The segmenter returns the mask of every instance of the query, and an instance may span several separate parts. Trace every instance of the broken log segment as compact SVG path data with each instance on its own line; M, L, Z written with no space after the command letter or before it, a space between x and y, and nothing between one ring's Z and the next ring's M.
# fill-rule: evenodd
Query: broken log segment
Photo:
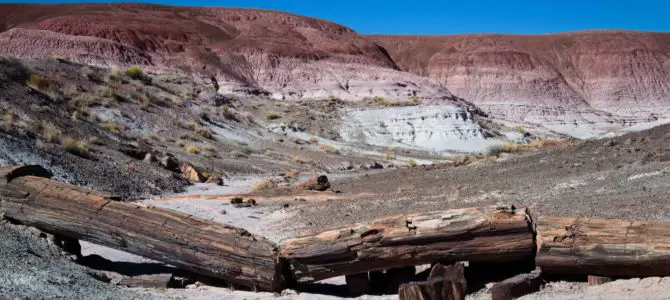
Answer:
M537 248L536 265L540 267L543 273L567 275L590 275L608 277L635 277L670 276L670 222L656 221L630 221L567 217L540 217L537 222Z
M398 291L399 299L402 300L460 300L465 299L466 285L464 275L463 265L459 264L451 265L446 267L438 263L431 271L430 275L426 281L418 282L412 282L401 285Z
M59 236L84 240L167 263L191 272L224 280L228 282L260 290L275 291L281 290L285 284L277 246L261 237L253 235L245 230L196 218L182 213L129 202L115 201L108 195L41 177L31 175L48 176L49 172L38 166L0 167L0 214L6 218L25 225L32 226Z
M534 242L532 229L526 210L515 210L497 207L456 209L419 214L411 214L380 219L369 222L354 224L299 238L287 240L281 247L281 256L287 259L298 282L308 282L345 275L446 261L509 261L523 259L532 259L534 254Z
M539 291L543 283L543 279L539 270L535 270L527 274L521 274L505 280L492 286L489 290L491 294L492 300L511 300Z

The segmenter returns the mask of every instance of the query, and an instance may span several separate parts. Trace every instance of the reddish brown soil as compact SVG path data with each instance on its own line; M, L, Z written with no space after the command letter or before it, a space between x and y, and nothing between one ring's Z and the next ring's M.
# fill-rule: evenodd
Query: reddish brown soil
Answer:
M0 31L20 30L23 34L14 37L14 39L30 38L31 33L25 30L44 30L52 33L65 34L67 38L80 37L80 43L75 45L93 47L100 51L99 55L104 58L106 51L113 51L113 47L130 47L141 52L124 55L111 55L107 58L119 59L121 63L147 62L132 55L151 55L154 64L185 65L191 60L196 63L193 68L204 69L227 63L214 58L223 52L234 54L243 53L266 52L285 57L317 59L332 59L350 62L360 62L389 67L394 64L377 45L360 36L348 28L329 22L280 12L259 10L218 8L182 7L136 4L93 4L47 5L3 4L0 8ZM107 48L84 43L84 37L92 37L98 44L113 43ZM30 52L40 52L26 44L24 49L13 49L13 52L24 52L27 57ZM11 40L12 49L21 44L16 40ZM54 47L69 45L62 43L43 46ZM47 49L57 53L59 49ZM244 70L232 70L240 73ZM236 59L233 54L230 59ZM70 49L75 51L83 49Z

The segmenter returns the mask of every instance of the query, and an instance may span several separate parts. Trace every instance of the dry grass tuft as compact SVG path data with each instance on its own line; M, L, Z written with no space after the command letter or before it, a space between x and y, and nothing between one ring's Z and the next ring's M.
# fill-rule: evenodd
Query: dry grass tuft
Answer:
M238 150L234 150L230 152L230 155L236 158L248 158L248 154L244 152Z
M108 122L106 123L102 123L101 122L100 127L110 132L116 133L120 133L122 130L122 128L120 124L112 122Z
M47 123L47 124L43 126L42 137L42 139L46 142L51 143L55 143L59 141L60 133L60 132L56 126L50 123Z
M267 112L266 117L266 119L271 121L272 120L276 120L282 118L281 114L277 113L278 112L274 112L270 111L272 112Z
M292 161L295 163L303 164L307 164L311 162L312 161L303 156L297 154L293 154L292 157Z
M408 161L408 165L411 167L415 167L417 164L416 160L414 159L409 159Z
M47 89L49 88L51 84L49 80L48 80L42 76L37 74L31 74L26 82L27 85L32 88L38 90L42 91Z
M271 190L278 188L279 184L276 181L272 180L263 180L252 185L252 191L255 192L263 192Z
M133 79L141 79L143 76L143 72L139 66L134 65L134 66L129 67L126 71L126 75Z
M331 145L325 144L323 144L319 146L320 150L326 153L335 154L340 154L339 150L338 150L334 147Z
M71 137L66 137L61 140L61 144L64 150L75 155L86 158L90 157L88 142L81 140L77 140Z
M395 154L387 153L386 155L385 153L383 159L386 160L394 160L396 158Z
M197 145L193 144L190 144L183 149L188 153L195 154L199 154L201 151L199 147Z
M296 178L300 175L300 171L298 170L292 169L290 170L286 170L285 175L287 177L292 178Z

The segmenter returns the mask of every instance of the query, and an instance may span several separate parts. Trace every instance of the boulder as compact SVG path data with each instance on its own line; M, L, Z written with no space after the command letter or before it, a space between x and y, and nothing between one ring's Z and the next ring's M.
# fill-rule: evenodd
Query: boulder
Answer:
M183 177L192 182L199 182L201 183L206 181L206 179L196 168L189 164L185 163L181 165L181 172L183 176Z
M300 184L300 187L305 190L310 190L323 191L328 190L331 186L327 176L323 175L319 175L321 176L314 176L312 177L308 180L307 181Z

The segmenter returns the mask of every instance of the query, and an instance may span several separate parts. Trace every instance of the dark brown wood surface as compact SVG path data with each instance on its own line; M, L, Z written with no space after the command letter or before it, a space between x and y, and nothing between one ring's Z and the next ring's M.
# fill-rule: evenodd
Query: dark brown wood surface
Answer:
M390 217L329 230L304 237L287 240L281 247L281 255L288 260L298 282L309 282L344 275L445 261L509 261L533 257L534 253L533 233L529 225L529 218L525 210L515 210L491 207L450 210Z
M33 175L48 176L49 172L39 167L29 166L25 167L0 167L0 216L59 236L84 240L167 263L183 269L229 282L261 290L277 291L283 288L284 281L280 269L281 265L277 246L262 237L253 235L245 230L196 218L190 215L130 202L114 201L113 197L97 192Z
M588 275L610 277L633 277L670 276L670 222L656 221L632 221L566 217L540 217L537 222L537 242L538 252L536 258L536 264L547 274Z
M400 285L398 292L399 300L460 300L465 299L466 287L467 287L466 280L464 276L464 269L462 264L457 264L446 266L438 264L433 267L427 280L422 282L412 282Z

